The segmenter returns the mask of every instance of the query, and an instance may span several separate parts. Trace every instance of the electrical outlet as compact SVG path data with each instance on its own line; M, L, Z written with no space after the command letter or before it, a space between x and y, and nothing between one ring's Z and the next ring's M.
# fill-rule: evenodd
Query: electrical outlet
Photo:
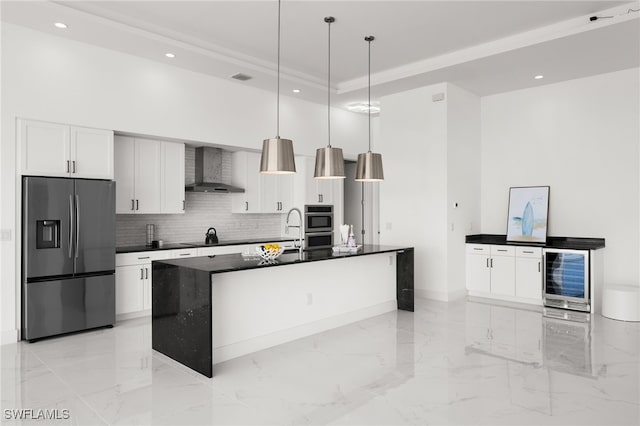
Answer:
M311 306L313 303L313 297L312 293L307 293L307 306Z
M12 237L12 233L11 229L3 229L1 230L0 231L0 241L11 241Z

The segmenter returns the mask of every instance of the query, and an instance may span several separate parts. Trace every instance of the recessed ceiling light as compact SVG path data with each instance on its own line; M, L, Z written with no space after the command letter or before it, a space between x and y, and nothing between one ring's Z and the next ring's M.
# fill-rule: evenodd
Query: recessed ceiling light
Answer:
M169 58L175 58L175 54L171 53L165 53L165 56Z
M56 22L55 24L54 22L54 26L61 29L66 29L68 26L65 24L60 22Z
M538 75L534 76L534 79L542 79L545 77L542 75Z
M293 89L292 92L295 93L299 93L302 91L299 89Z
M371 102L371 106L366 102L355 102L346 105L346 108L350 111L360 113L369 113L369 109L373 115L380 112L380 106L379 102Z

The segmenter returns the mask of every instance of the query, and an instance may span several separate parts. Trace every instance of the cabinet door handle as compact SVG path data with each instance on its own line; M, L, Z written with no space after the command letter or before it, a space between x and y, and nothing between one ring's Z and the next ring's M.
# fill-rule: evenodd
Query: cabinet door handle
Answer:
M133 199L131 199L132 204L131 209L132 211L135 210L135 200Z
M69 173L70 171L70 162L68 159L66 162L66 172Z
M138 259L148 259L151 257L149 256L146 256L142 257L138 257Z
M184 212L185 208L185 201L184 199L182 203L183 205L182 209Z
M498 252L506 252L509 250L503 249L497 249Z
M541 272L541 262L538 262L538 272Z
M135 200L136 204L136 208L135 209L136 211L139 210L139 200L137 199Z
M179 255L181 256L191 256L191 253L183 253L181 254Z
M143 280L144 278L144 268L142 268L140 269L141 275L140 279Z
M523 253L533 254L535 252L531 251L523 250Z
M489 268L489 258L487 258L486 261L486 267Z
M248 211L248 203L249 202L245 201L245 211Z
M148 276L148 270L150 269L146 268L145 269L145 279L146 279L150 278Z
M493 268L493 260L491 257L490 262L490 268Z
M481 251L485 249L482 248L473 248L473 250Z
M73 169L72 173L76 173L76 162L74 159L72 162L72 171Z

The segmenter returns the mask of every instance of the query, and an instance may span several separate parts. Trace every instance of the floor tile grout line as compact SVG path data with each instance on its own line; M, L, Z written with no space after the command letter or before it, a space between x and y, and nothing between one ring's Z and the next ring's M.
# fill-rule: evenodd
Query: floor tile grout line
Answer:
M61 376L58 374L35 352L28 349L57 379L61 381L66 387L70 389L73 394L92 412L106 425L110 425L110 423L95 409L77 392L74 389L67 381L63 380Z

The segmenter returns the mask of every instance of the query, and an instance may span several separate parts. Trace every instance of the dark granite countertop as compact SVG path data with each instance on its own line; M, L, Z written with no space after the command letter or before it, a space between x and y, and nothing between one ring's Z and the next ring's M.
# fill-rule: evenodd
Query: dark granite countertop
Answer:
M537 246L545 248L571 249L584 250L600 249L605 247L605 239L601 238L555 237L549 236L545 244L522 243L506 242L506 235L492 234L477 234L473 235L467 235L465 239L465 243L482 244L507 245L530 246Z
M194 257L179 259L172 259L153 262L188 268L211 273L220 273L260 268L266 267L287 265L352 257L390 252L395 252L409 249L412 247L373 245L364 245L362 249L356 253L338 253L334 254L331 249L307 251L303 251L301 257L298 252L292 253L285 253L278 257L275 261L269 262L259 259L245 259L239 254L232 254Z
M162 247L153 248L145 245L127 246L116 247L116 253L127 253L149 251L166 250L183 249L203 247L227 246L234 245L257 244L272 242L294 241L295 238L289 237L274 237L272 238L261 238L234 240L222 240L215 244L206 244L202 242L168 243L164 243Z

